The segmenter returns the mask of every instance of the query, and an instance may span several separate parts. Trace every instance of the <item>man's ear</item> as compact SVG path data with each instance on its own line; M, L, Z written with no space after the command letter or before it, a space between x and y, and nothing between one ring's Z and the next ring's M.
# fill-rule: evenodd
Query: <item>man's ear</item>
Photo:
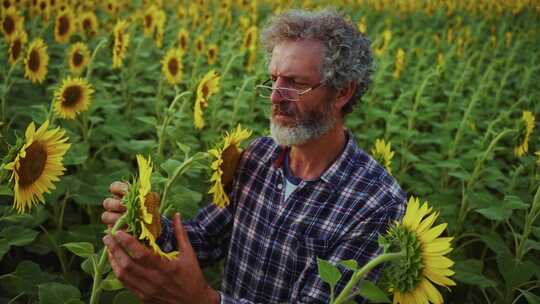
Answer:
M338 91L334 104L336 108L340 111L350 100L353 96L356 91L357 86L357 82L351 81L350 83Z

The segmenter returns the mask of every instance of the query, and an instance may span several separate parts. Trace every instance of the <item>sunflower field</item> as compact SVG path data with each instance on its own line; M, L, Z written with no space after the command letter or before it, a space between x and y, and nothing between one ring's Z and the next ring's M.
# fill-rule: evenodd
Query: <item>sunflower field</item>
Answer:
M267 54L259 44L258 34L270 16L291 8L316 9L331 5L348 16L371 40L376 66L372 87L345 121L360 145L390 171L410 197L411 211L421 217L428 216L420 226L430 226L437 218L440 240L446 244L435 263L422 257L411 270L387 268L406 279L409 287L394 285L383 289L401 303L447 302L452 303L540 303L540 130L537 126L540 110L540 1L536 0L339 0L333 1L187 0L2 0L0 4L0 120L0 303L137 303L136 298L119 283L104 258L102 238L107 228L101 222L102 204L113 181L127 181L138 186L127 200L143 216L131 213L132 231L151 247L160 229L145 214L170 216L178 211L187 219L208 202L224 205L229 202L223 185L232 179L239 152L252 138L269 135L270 102L256 94L255 86L267 80ZM222 268L219 264L204 270L207 280L218 289ZM162 196L145 205L144 197L151 189ZM424 275L439 287L437 291L423 286ZM440 270L438 275L426 275L426 266ZM418 228L412 216L402 222ZM392 230L396 236L401 229L399 225Z

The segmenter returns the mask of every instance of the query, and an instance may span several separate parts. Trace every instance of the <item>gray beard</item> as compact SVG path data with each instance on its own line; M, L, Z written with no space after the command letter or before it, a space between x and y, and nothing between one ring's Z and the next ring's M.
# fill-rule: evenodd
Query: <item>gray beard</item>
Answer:
M311 119L298 123L298 125L289 127L287 126L282 126L277 123L271 118L270 121L270 126L271 136L278 145L285 146L300 145L305 143L312 139L318 138L335 126L336 122L336 118L330 113L326 112L320 117L310 117Z

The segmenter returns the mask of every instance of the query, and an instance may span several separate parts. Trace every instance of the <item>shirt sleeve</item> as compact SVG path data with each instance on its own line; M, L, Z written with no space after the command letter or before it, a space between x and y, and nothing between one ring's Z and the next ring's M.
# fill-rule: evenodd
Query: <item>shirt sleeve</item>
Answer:
M231 236L233 215L232 210L232 204L223 208L218 207L213 204L210 204L200 210L194 218L183 222L184 227L189 237L190 242L196 253L200 264L203 268L223 258L227 253L229 241ZM157 239L157 243L166 253L177 249L176 239L174 232L172 221L162 216L162 231L159 238Z
M389 224L401 218L404 212L405 203L400 201L394 203L386 206L377 210L366 220L357 225L352 233L348 235L345 239L339 241L329 249L325 250L316 248L307 244L306 252L310 253L309 261L302 272L293 289L293 297L291 302L296 303L329 303L330 291L329 285L321 280L318 271L316 258L319 257L330 262L338 267L342 275L336 287L335 294L336 297L344 288L354 272L338 264L339 261L353 259L357 261L359 266L363 266L381 253L381 249L378 243L378 237L386 232ZM377 281L381 269L377 267L367 275L366 279L372 281ZM363 299L359 296L355 298L355 302L362 303Z

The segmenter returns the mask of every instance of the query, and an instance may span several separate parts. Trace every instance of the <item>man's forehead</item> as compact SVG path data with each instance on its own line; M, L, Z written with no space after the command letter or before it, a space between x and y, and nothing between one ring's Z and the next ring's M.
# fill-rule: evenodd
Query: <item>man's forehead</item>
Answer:
M284 76L291 77L309 78L314 73L320 73L322 65L324 50L324 46L320 41L312 40L298 40L294 41L290 40L286 40L279 43L273 48L272 55L269 67L270 73L278 73Z

